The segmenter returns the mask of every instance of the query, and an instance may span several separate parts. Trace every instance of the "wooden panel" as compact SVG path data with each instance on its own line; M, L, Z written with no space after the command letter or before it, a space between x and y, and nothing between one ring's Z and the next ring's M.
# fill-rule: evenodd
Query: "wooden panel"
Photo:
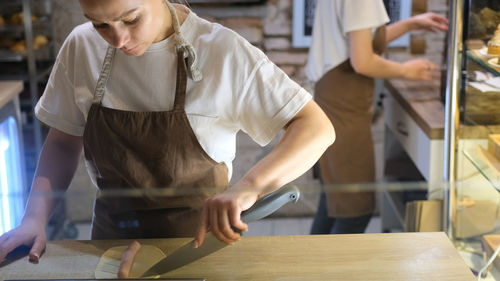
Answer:
M20 93L23 89L23 83L20 81L3 81L5 82L0 82L0 108L2 107L9 102L14 98L20 94Z
M393 233L383 234L288 236L244 237L238 242L190 264L162 276L174 278L205 278L209 281L240 280L378 280L409 280L474 281L474 277L449 240L444 233ZM126 240L103 240L99 241L61 241L49 243L46 252L38 264L30 264L25 256L15 261L9 260L7 266L0 267L0 280L11 279L56 278L93 278L95 268L102 253L110 247L129 244ZM190 239L153 239L140 242L154 245L162 249L167 255Z

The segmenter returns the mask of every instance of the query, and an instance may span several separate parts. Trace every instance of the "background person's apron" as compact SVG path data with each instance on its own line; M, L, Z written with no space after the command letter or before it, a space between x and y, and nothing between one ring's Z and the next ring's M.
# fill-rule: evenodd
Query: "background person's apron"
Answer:
M191 195L167 196L148 196L132 197L112 196L98 197L95 202L92 230L92 239L109 239L171 237L193 237L195 233L204 199L225 189L228 184L228 171L225 164L215 162L201 147L191 127L184 109L185 105L187 75L183 49L178 51L178 60L174 107L171 111L155 112L136 112L120 110L103 107L101 104L114 55L116 51L110 47L107 52L94 95L94 100L89 112L83 138L84 144L84 152L88 168L93 170L96 176L96 183L100 190L114 189L157 189L176 193L184 191L201 190ZM202 188L215 188L206 193L202 193Z
M336 140L333 145L328 148L319 161L322 180L325 185L370 182L375 182L374 152L371 131L374 84L373 78L356 73L351 65L350 58L324 75L315 85L315 99L318 104L325 112L330 119L336 131ZM371 214L374 210L375 203L374 192L358 192L326 191L328 217L351 217ZM386 42L385 25L377 29L373 41L373 48L375 53L380 54L385 50Z

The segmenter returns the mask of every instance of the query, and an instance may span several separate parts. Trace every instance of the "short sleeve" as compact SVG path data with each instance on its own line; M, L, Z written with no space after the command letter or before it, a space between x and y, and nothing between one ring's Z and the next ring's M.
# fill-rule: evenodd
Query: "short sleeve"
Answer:
M269 143L278 133L312 98L310 94L298 84L292 80L279 68L266 58L258 62L253 71L246 84L243 99L238 108L239 120L242 130L248 134L254 141L263 146Z
M35 107L35 113L38 119L49 126L71 135L82 136L85 124L85 117L77 105L75 95L75 88L68 74L67 68L65 63L67 62L71 53L68 38L59 53L50 75L45 91Z
M389 22L389 18L383 2L382 0L342 0L338 3L342 6L337 10L340 12L340 16L343 28L344 35L351 31L378 27Z

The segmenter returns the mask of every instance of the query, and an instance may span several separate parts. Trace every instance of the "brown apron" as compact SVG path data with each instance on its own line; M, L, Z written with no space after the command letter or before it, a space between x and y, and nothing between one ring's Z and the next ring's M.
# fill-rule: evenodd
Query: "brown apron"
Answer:
M355 72L348 59L324 75L315 85L315 99L318 104L325 112L330 119L336 131L336 141L327 150L320 159L321 176L325 185L354 183L375 182L375 175L373 142L371 134L372 111L374 84L374 79ZM328 216L333 217L351 217L371 214L375 208L374 191L365 192L333 191L326 189ZM373 48L375 53L380 54L384 51L386 45L385 26L381 26L377 31L373 40Z
M100 190L146 189L166 192L170 196L149 194L134 197L128 196L99 196L95 201L92 231L92 239L127 239L166 237L193 237L195 233L204 199L228 187L228 171L225 164L214 161L201 147L191 127L184 109L185 105L187 76L183 48L178 48L178 60L174 107L171 111L149 112L134 112L107 108L101 105L113 58L116 51L110 47L107 52L94 95L94 100L89 112L83 138L84 144L84 152L88 167L95 175L96 184Z

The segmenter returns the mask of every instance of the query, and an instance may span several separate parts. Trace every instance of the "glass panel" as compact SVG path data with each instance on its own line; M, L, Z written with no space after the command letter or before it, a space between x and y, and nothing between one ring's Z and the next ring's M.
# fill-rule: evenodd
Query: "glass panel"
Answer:
M461 88L459 94L459 123L456 134L458 138L455 152L456 196L452 221L455 245L466 262L476 274L485 265L487 260L497 248L496 235L500 234L499 206L500 202L500 155L496 154L492 138L500 132L500 6L498 1L482 0L463 0L464 12L453 25L460 26L463 22L463 49L461 83ZM482 280L499 280L500 259L494 262L499 265L491 267L490 272L484 275Z
M0 204L1 213L0 234L8 231L19 224L24 210L24 189L22 175L19 143L19 134L16 120L12 117L8 117L5 121L0 124L0 189L2 194Z

